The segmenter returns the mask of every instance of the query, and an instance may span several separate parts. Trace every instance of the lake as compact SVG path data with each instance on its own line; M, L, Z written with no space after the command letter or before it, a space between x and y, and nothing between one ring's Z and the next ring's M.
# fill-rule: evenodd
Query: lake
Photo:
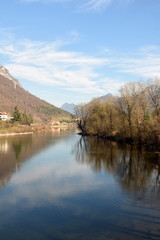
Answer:
M139 149L134 146L119 144L115 142L106 141L91 137L82 137L75 132L67 131L59 131L58 129L51 133L45 134L3 137L0 138L0 239L5 240L30 240L87 239L131 240L136 239L160 239L160 162L158 154L145 153L143 149Z

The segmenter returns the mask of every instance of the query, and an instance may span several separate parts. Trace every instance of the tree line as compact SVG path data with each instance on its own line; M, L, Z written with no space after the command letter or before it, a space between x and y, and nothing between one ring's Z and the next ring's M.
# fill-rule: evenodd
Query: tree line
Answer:
M78 126L81 130L83 134L94 135L101 137L108 138L112 138L118 140L131 142L135 142L145 144L147 149L152 150L160 150L160 79L152 79L145 82L129 82L124 85L119 91L119 96L115 97L106 97L106 99L102 100L98 98L93 99L90 103L84 104L79 104L75 109L75 113L77 121Z
M13 114L12 122L15 123L16 123L16 122L21 124L24 125L29 125L33 123L33 119L32 115L26 112L27 111L21 112L20 111L17 106L15 106Z

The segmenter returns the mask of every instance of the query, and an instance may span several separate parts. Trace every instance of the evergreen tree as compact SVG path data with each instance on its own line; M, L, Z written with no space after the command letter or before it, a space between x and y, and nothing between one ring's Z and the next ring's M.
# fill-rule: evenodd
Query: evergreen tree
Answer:
M21 122L22 120L22 115L17 106L15 106L13 116L13 122Z
M33 118L31 114L28 114L25 110L24 113L22 115L22 124L27 125L31 125L29 124L33 123Z

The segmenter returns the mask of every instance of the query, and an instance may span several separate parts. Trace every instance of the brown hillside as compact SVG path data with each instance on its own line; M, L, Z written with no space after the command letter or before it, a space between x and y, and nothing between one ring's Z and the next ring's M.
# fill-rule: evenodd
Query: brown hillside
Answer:
M20 111L24 111L25 110L29 113L33 115L34 120L39 121L43 120L44 121L50 120L52 118L58 116L67 116L71 115L69 113L50 104L46 102L31 94L27 91L22 88L22 87L0 74L0 112L3 111L12 114L15 106L17 105Z

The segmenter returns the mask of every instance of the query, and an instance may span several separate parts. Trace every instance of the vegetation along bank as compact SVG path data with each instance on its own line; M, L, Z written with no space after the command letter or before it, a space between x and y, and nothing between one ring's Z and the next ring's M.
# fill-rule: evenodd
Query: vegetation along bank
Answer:
M114 96L107 97L103 101L99 98L93 99L90 103L86 104L80 104L76 107L75 112L78 126L81 131L83 135L92 135L105 138L113 139L119 141L124 141L132 143L136 143L145 145L146 150L153 151L160 151L160 79L152 79L145 82L130 82L125 84L119 91L119 96L113 97Z

